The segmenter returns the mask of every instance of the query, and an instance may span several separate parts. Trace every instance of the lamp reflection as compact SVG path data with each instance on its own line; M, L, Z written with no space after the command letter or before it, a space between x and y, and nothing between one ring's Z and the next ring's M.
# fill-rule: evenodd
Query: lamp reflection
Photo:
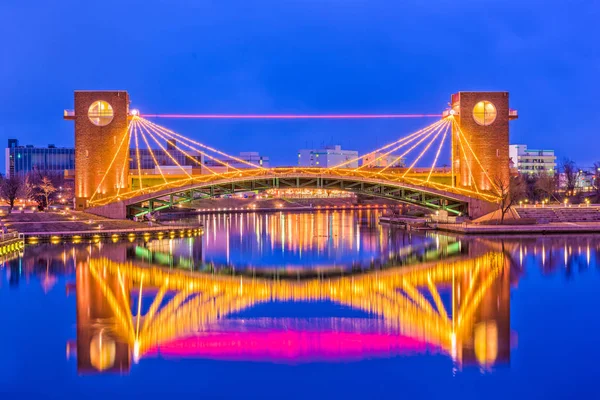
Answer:
M469 258L430 262L357 274L302 279L292 276L275 279L236 275L219 275L153 266L138 266L131 262L118 262L103 258L93 258L77 266L77 362L80 373L128 372L133 364L150 357L173 358L193 358L293 363L321 361L334 362L404 355L446 354L459 368L473 364L488 369L499 363L507 363L510 357L510 262L502 251L488 251ZM261 304L301 303L308 308L325 302L337 304L363 313L361 318L240 318L239 313Z

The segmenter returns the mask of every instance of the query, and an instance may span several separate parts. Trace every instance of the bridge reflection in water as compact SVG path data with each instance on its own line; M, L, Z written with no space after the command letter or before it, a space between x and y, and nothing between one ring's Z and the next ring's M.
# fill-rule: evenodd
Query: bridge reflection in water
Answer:
M309 279L270 279L242 276L224 276L157 267L141 267L129 262L118 262L103 258L94 258L77 266L76 277L77 301L77 358L79 373L127 372L133 364L151 356L284 362L333 361L419 353L440 353L448 355L459 368L465 365L479 365L485 368L510 360L510 260L503 252L489 251L473 258L437 262L336 277ZM365 312L370 318L275 319L271 318L236 319L234 314L259 304L280 302L331 302Z

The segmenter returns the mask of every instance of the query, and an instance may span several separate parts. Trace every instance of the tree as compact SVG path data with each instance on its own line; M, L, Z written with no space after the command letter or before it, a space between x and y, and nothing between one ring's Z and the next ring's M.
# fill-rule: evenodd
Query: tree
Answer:
M49 178L45 176L41 179L41 181L37 186L40 192L41 196L43 196L44 200L44 204L43 206L47 208L50 204L50 196L57 190L50 178Z
M501 224L504 224L505 215L513 205L525 196L527 188L523 178L521 175L515 175L507 178L499 177L493 181L498 189L501 200L499 206L501 213Z
M556 199L555 194L557 187L557 183L556 176L547 174L542 172L539 176L535 184L535 190L543 196L542 200L553 197Z
M575 190L577 182L578 174L578 169L574 161L567 158L564 158L561 164L561 170L565 178L565 187L567 196L571 195L575 195Z
M594 176L592 181L592 185L595 191L596 196L600 196L600 161L594 163Z
M17 176L12 176L9 178L4 178L0 184L0 194L8 204L11 210L13 209L16 200L23 190L23 182L21 178Z

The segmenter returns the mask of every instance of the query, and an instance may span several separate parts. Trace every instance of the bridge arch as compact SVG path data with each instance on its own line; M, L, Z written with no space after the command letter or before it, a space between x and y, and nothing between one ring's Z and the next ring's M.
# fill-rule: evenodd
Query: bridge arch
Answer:
M489 194L475 194L452 188L446 185L423 181L419 179L405 178L395 174L379 174L374 171L330 170L303 168L274 168L272 169L239 171L216 175L208 175L178 180L150 188L147 192L141 189L120 197L115 196L99 200L90 205L89 212L113 218L122 218L142 215L199 199L242 192L280 188L335 189L388 199L433 210L446 210L451 215L479 216L486 213L497 207L494 203L496 197Z

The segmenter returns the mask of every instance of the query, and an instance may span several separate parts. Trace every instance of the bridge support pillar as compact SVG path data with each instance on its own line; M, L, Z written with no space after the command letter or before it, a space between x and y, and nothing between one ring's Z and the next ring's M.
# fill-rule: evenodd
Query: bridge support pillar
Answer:
M74 97L74 111L65 113L65 119L74 120L75 142L75 208L81 210L86 208L88 200L93 196L98 197L115 194L120 189L126 188L129 184L128 180L129 170L129 143L128 139L129 109L129 97L127 91L76 91Z
M482 200L476 199L470 199L468 209L469 218L476 219L492 212L498 210L498 204Z

